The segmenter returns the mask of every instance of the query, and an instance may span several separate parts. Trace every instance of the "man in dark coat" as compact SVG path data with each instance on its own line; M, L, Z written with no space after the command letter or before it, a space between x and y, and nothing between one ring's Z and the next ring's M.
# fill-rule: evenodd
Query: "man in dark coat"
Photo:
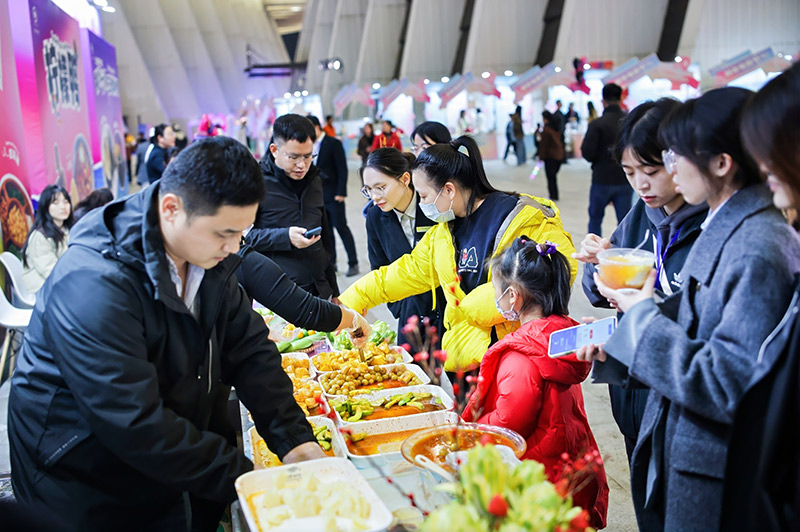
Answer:
M257 163L243 145L227 137L202 140L185 149L169 166L160 181L143 191L89 213L71 235L70 244L39 293L12 382L9 403L9 436L13 491L24 508L59 519L59 530L189 530L216 530L223 506L235 499L234 480L254 466L230 441L232 433L226 410L231 385L250 412L271 449L287 463L324 456L293 396L292 384L282 369L280 357L261 318L249 308L249 301L233 275L241 259L236 254L242 233L252 222L265 187Z
M625 115L620 106L622 91L621 86L611 83L603 87L603 116L590 123L581 147L582 156L592 165L592 181L590 189L588 233L602 236L602 222L606 206L611 202L614 206L618 224L621 222L630 209L632 202L633 192L620 165L612 157L611 148L616 142L621 122Z
M353 235L347 223L345 206L348 172L345 152L341 141L329 135L321 128L319 118L309 114L309 119L314 126L316 135L315 147L316 155L315 165L319 170L323 185L323 191L326 213L331 224L339 234L348 256L348 264L347 277L354 276L359 273L357 254ZM333 246L332 261L336 264L336 250Z
M246 242L257 251L267 256L279 265L296 284L313 295L326 299L337 298L339 294L334 265L331 259L333 251L333 235L329 226L324 203L323 188L318 169L312 165L315 130L308 118L295 114L288 114L277 118L273 126L273 141L260 163L267 190L260 203L254 226L246 235ZM322 226L322 235L305 237L306 231Z

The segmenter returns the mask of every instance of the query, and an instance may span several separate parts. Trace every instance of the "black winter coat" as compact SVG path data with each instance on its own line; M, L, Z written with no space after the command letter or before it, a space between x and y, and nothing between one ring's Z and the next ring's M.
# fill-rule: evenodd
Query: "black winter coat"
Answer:
M272 259L300 287L324 299L339 295L334 266L330 258L333 247L333 234L325 211L322 184L316 167L312 166L304 178L304 185L299 198L292 187L291 179L275 164L274 157L268 153L260 162L267 188L267 193L260 203L254 226L246 236L245 241L257 251ZM304 249L295 248L289 240L289 229L292 225L309 229L322 227L322 240Z
M331 203L335 201L335 196L347 196L347 185L348 171L345 151L341 141L335 138L326 135L320 143L318 156L315 164L319 170L319 174L323 184L323 194L325 203Z
M182 503L182 492L222 504L235 500L234 480L253 466L221 433L231 434L226 408L231 385L249 410L271 449L282 456L299 444L314 440L311 429L294 400L291 382L281 368L281 360L274 343L270 342L262 319L249 308L249 301L232 274L241 259L233 254L205 273L199 290L200 316L196 320L179 297L170 276L159 225L157 206L159 184L89 213L71 235L70 244L39 293L12 381L8 414L13 487L18 500L40 512L59 517L67 530L143 530Z
M592 185L627 185L628 181L621 167L613 158L611 151L616 142L622 119L625 117L625 112L617 105L610 105L604 110L603 115L590 123L581 146L581 152L584 158L591 163L592 171Z

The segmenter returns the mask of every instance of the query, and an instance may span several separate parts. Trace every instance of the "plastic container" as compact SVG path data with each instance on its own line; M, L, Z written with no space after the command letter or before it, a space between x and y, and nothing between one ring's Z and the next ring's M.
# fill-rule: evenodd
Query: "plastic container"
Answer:
M397 367L402 367L412 372L420 381L422 385L428 384L431 382L430 378L419 366L412 364L390 364L392 365L375 366L378 367L389 369ZM346 397L343 395L339 395L329 394L325 388L324 377L334 372L328 372L321 375L319 381L325 395L329 399L339 397ZM358 393L371 393L379 390L372 389L368 389ZM402 386L404 387L392 388L390 390L404 390L409 386ZM411 386L418 386L418 384L412 384Z
M301 518L290 517L279 526L272 528L260 527L256 517L255 507L260 495L273 487L279 476L283 473L287 474L286 487L299 486L307 476L312 476L322 483L326 483L338 481L347 483L352 492L366 501L370 508L370 515L367 521L366 532L376 532L387 529L392 523L392 514L352 463L343 458L327 458L248 472L235 480L235 487L246 522L251 532L268 530L275 531L325 531L324 519L320 516ZM338 516L336 520L338 530L353 530L352 521Z
M367 421L342 427L342 432L356 434L376 435L413 430L422 430L442 425L451 425L457 422L458 416L455 412L441 411L425 413L418 415ZM395 441L380 445L378 454L366 456L351 453L345 442L345 448L348 458L360 468L364 469L403 461L401 450L404 440ZM347 434L343 434L341 440L346 441Z
M598 252L599 270L598 274L603 282L612 289L641 289L647 277L655 262L655 255L650 251L640 249L622 248L612 248Z
M370 401L381 399L411 392L417 393L421 393L425 392L430 393L441 400L444 410L399 416L394 418L385 418L383 419L411 418L419 416L424 416L431 413L452 411L455 405L453 399L439 386L429 384L423 385L411 386L400 388L381 390L370 393L362 394L358 394L358 398ZM341 426L350 426L357 427L371 420L354 422L350 423L344 420L338 412L336 412L332 405L328 406L335 412L337 424Z
M308 361L309 371L309 377L294 377L302 380L313 379L317 378L317 373L314 367L310 362L310 358L307 353L297 352L292 352L288 353L281 353L282 361L291 360L303 360Z
M331 431L331 444L333 453L335 457L347 458L347 452L346 446L338 429L332 420L324 416L313 416L306 419L313 426L325 425L327 429ZM255 425L248 430L248 434L251 443L250 448L250 453L248 457L253 463L266 467L270 467L262 458L258 453L259 442L264 440L257 431ZM276 462L278 457L275 457Z

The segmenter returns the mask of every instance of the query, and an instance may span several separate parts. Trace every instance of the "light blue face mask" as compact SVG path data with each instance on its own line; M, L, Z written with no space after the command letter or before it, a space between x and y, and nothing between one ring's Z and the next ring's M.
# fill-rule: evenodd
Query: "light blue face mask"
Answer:
M500 306L500 301L508 291L512 287L508 286L504 291L499 298L495 299L496 308L499 313L505 320L510 321L519 321L520 317L519 313L512 309L507 310L503 310Z
M444 189L442 187L432 203L426 204L420 203L419 206L425 216L435 223L444 223L449 222L455 219L455 215L452 209L453 202L452 201L449 209L444 212L440 212L436 206L436 202Z

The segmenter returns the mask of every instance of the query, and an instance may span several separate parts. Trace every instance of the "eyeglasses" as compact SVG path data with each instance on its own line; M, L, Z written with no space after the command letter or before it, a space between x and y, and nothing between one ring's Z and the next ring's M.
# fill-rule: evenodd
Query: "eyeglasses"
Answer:
M305 154L288 154L282 151L280 151L281 154L295 164L301 160L305 163L310 163L318 155L317 153Z
M430 147L430 144L424 142L420 145L412 144L411 149L410 147L411 152L415 155L417 155L422 151L427 148Z
M361 188L361 192L364 197L370 200L374 194L375 197L384 197L388 184L377 186L372 188L365 185Z
M672 175L676 174L677 170L677 154L670 148L662 151L662 161L667 172Z

